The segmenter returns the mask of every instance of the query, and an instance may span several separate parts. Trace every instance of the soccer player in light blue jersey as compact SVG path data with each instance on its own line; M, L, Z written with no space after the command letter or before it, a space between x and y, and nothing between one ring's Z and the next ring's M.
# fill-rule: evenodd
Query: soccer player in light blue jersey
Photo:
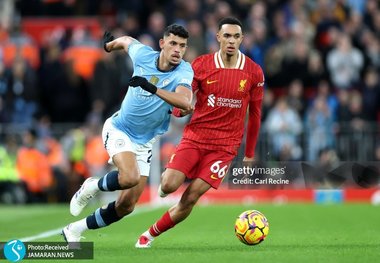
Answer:
M192 97L191 86L193 75L191 65L182 59L187 47L188 33L184 27L177 25L171 25L166 28L162 39L158 42L162 51L156 51L129 36L124 36L116 39L108 32L104 33L103 42L105 51L125 50L133 62L134 69L133 76L129 83L130 87L122 103L120 110L105 121L102 134L104 145L110 157L109 162L115 165L118 169L108 173L100 179L88 178L72 198L70 204L71 215L78 216L89 201L93 197L100 191L109 191L122 190L117 200L97 210L92 214L85 218L70 224L61 231L67 242L79 242L83 231L90 229L96 229L107 226L119 220L132 212L146 184L149 175L152 146L157 137L167 131L169 123L171 110L175 107L187 112L192 111L191 101Z

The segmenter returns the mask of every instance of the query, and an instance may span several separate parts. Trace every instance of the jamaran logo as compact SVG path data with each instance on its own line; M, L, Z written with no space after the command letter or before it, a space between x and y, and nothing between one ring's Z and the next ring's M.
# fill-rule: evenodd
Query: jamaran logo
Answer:
M247 81L247 79L243 79L245 80L240 80L238 91L240 92L244 92L246 83Z
M207 105L213 107L215 107L215 96L214 94L210 94L208 97L208 101Z
M26 251L24 243L19 240L12 240L8 242L7 242L4 247L4 254L6 258L7 259L13 262L17 262L21 260L25 257Z

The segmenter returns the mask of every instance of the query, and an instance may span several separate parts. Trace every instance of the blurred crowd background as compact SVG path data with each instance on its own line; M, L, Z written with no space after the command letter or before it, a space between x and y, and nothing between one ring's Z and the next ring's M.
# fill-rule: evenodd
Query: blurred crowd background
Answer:
M107 161L108 157L103 147L100 134L104 120L119 108L133 70L130 58L123 52L105 53L102 48L101 40L104 30L111 30L115 36L129 35L156 49L165 27L173 22L183 25L189 30L190 36L185 59L190 62L199 55L219 50L215 37L218 19L229 16L236 16L243 22L244 40L240 49L264 69L266 81L260 137L256 152L256 159L262 161L303 161L317 162L327 165L340 161L380 161L379 122L380 118L380 3L375 0L227 0L223 1L211 0L97 0L0 0L0 202L66 202L87 176L101 176L108 170ZM158 155L161 166L151 168L161 170L179 141L188 118L172 119L170 132L161 138Z

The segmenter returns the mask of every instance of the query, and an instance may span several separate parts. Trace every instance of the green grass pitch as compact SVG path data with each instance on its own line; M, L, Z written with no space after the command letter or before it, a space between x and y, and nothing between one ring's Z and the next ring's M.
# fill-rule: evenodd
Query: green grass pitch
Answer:
M248 206L236 205L197 206L189 218L185 221L155 240L152 248L143 250L135 249L134 245L140 233L146 230L168 208L144 209L132 216L110 226L99 230L85 232L86 241L93 241L95 247L94 260L67 260L67 262L129 262L176 263L214 262L218 263L227 262L335 262L378 262L380 258L380 208L366 204L319 205L311 204L290 204L282 205L260 204L253 204ZM45 205L43 206L0 206L0 241L7 241L11 239L27 237L63 226L74 220L69 214L69 206ZM267 239L262 243L256 246L247 246L239 242L234 233L234 222L238 214L249 209L257 209L266 215L270 224L270 230ZM62 241L60 234L35 241ZM94 207L84 210L83 217L91 212ZM46 260L32 260L32 262L49 262Z

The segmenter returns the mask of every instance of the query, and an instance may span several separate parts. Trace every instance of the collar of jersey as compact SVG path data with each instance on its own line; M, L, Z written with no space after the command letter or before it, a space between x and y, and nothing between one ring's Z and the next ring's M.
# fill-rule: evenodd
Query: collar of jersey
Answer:
M175 67L178 67L179 64L170 69L171 70L165 71L160 69L158 65L159 57L160 57L160 53L158 53L158 55L156 59L155 60L155 64L158 71L165 73L173 71L177 68Z

